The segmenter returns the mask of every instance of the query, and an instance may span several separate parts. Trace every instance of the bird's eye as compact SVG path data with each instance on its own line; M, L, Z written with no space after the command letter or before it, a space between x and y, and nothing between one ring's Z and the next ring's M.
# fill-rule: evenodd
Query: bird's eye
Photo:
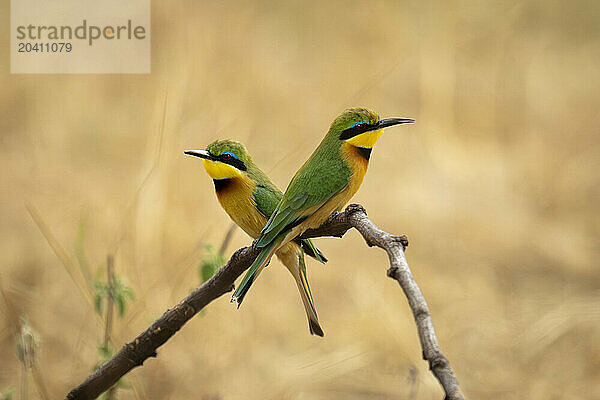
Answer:
M229 161L231 158L232 157L228 154L224 154L221 156L224 161Z
M363 129L367 126L366 122L362 121L361 122L357 122L352 125L351 125L349 129L352 129L359 130L359 131Z

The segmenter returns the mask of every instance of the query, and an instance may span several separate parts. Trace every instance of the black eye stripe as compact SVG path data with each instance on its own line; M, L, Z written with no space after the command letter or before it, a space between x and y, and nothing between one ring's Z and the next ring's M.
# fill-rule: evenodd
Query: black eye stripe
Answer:
M230 165L241 171L246 171L247 167L244 163L244 162L236 158L229 154L225 153L219 154L220 155L215 155L211 152L209 151L210 156L212 161L215 161ZM228 155L229 159L226 159Z
M339 139L342 140L346 140L366 132L377 129L377 124L360 124L352 127L348 128L341 132Z
M221 155L217 157L216 157L219 161L232 166L242 171L246 171L247 169L246 165L240 160L227 154Z

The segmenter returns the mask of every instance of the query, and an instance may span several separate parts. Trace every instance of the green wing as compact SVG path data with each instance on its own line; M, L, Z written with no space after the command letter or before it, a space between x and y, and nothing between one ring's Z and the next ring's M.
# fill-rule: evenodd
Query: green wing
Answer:
M282 197L282 192L274 186L264 185L259 184L255 188L253 194L254 200L256 204L257 208L261 214L268 218L272 215Z
M257 243L257 246L263 247L270 243L281 233L292 228L300 223L308 217L307 215L303 215L302 211L306 209L305 204L307 203L308 197L306 194L302 194L295 197L290 201L282 201L276 209L263 229Z
M262 231L257 243L258 247L264 247L282 233L291 229L309 217L308 209L324 204L342 190L348 183L352 172L349 166L342 158L340 154L333 154L321 151L314 154L297 173L290 183L280 202Z
M253 195L257 208L261 214L268 218L272 215L282 197L282 193L275 186L261 185L257 185L254 191ZM326 263L327 259L319 249L314 245L310 239L301 240L297 239L296 241L302 248L307 255L322 263Z

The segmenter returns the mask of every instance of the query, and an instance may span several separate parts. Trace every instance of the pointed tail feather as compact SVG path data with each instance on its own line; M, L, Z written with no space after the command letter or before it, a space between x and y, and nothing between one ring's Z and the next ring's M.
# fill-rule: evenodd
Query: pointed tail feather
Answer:
M231 302L237 302L238 309L239 308L245 296L254 282L262 271L269 263L272 256L281 240L282 239L274 241L267 246L263 248L247 272L242 281L232 296Z
M308 320L310 333L317 336L323 337L324 333L318 322L318 318L314 304L314 302L307 278L303 252L299 256L300 269L299 274L294 274L295 279L304 305Z
M320 262L324 264L328 261L326 257L323 254L314 244L311 239L304 239L300 241L301 246L305 253L306 254Z

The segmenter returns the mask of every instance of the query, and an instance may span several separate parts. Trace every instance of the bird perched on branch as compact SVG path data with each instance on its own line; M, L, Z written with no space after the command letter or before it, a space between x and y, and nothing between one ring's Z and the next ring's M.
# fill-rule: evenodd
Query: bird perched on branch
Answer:
M411 123L415 120L400 118L380 119L376 113L364 108L353 108L345 111L332 122L328 132L317 148L291 180L282 198L255 242L255 246L262 249L232 297L232 302L237 301L239 307L250 287L264 268L268 265L273 254L310 228L317 228L324 223L333 211L340 211L360 187L366 172L372 149L382 134L384 128L399 124Z
M216 194L220 204L234 222L254 239L258 238L262 229L282 198L282 193L271 181L267 175L255 165L243 144L229 140L217 140L209 145L206 150L189 150L184 153L202 158L203 165L208 174L213 178ZM310 239L302 240L296 239L278 247L275 253L281 261L288 269L296 281L308 319L310 333L320 336L324 335L319 323L313 299L308 282L304 257L305 253L323 264L327 261L323 255L314 245Z

